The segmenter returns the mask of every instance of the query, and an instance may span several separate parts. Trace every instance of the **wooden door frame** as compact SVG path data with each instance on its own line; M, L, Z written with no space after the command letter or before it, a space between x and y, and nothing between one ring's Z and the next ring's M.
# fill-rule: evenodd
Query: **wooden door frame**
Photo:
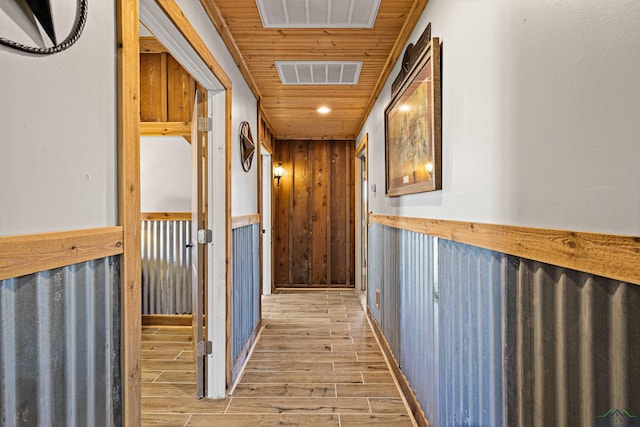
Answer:
M358 230L355 234L356 246L354 267L356 271L355 273L356 291L361 292L362 285L361 281L363 265L362 252L363 238L360 232L362 229L361 219L366 217L366 230L365 234L368 234L368 196L367 203L363 206L361 205L362 197L362 168L360 159L364 154L365 158L364 166L366 174L366 181L369 182L369 161L368 138L368 133L365 133L361 140L356 147L354 160L355 164L356 184L356 214L358 226ZM367 272L366 276L368 281L368 261L366 265ZM365 211L364 216L362 212L363 207ZM365 299L368 293L365 291ZM364 236L365 240L368 237Z
M140 9L138 0L116 0L117 94L118 120L117 124L118 164L118 221L124 232L121 274L121 331L122 421L124 426L137 426L141 424L141 318L139 308L141 304L140 256L140 208L139 85L140 79L139 56L140 50L139 41ZM225 250L226 266L225 275L227 308L230 294L232 256L231 251L231 112L232 88L231 81L198 34L186 18L174 0L154 0L224 88L225 94L225 212ZM229 325L229 310L227 309L226 321Z

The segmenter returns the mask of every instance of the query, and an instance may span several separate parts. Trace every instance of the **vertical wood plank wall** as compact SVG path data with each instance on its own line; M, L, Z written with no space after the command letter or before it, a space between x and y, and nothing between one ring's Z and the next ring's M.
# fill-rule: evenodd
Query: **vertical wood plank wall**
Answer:
M279 186L275 187L273 205L274 284L281 287L327 286L354 286L354 216L355 212L354 185L354 158L355 142L350 140L324 141L275 141L273 164L282 163L284 173Z
M190 122L193 99L195 95L196 82L169 53L148 53L142 52L140 56L140 71L141 75L140 86L140 121L145 122Z

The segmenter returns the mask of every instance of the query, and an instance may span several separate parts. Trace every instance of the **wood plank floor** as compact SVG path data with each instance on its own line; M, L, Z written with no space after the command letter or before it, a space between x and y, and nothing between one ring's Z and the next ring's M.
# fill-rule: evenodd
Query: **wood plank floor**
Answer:
M144 426L284 426L388 426L399 427L415 425L370 328L354 291L324 291L286 292L265 297L263 301L264 327L243 375L232 396L221 400L198 400L194 398L195 390L191 329L182 327L144 327L142 342L142 418Z

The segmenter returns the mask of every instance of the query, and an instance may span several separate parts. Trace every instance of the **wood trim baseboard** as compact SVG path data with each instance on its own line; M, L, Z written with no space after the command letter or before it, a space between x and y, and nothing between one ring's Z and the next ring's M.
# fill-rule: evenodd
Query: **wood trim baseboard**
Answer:
M429 235L494 251L609 278L640 285L640 237L533 228L477 223L381 215L372 214L369 222Z
M407 379L402 372L388 343L378 324L371 313L369 307L367 307L367 314L369 322L378 341L385 355L393 373L401 389L415 419L419 427L429 427L430 425L423 410L422 410L416 396Z
M140 136L170 136L191 137L191 122L140 122Z
M232 218L232 229L235 229L239 228L258 223L260 223L260 214L249 214L251 215L237 216Z
M188 221L192 220L192 212L144 212L140 214L140 220L159 221L165 220L182 221Z
M102 258L123 253L124 247L124 240L123 227L116 227L101 228L49 233L23 235L0 237L0 280L17 277Z
M253 346L256 342L263 325L261 318L254 328L250 336L240 352L237 359L233 365L232 372L232 381L235 382L243 369L246 362Z
M192 326L193 316L189 314L187 315L151 315L142 315L142 325L145 326Z

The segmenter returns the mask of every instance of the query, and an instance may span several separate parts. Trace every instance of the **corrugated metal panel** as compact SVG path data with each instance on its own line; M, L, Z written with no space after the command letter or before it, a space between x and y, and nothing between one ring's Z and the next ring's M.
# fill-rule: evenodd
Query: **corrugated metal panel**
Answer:
M547 426L640 425L639 418L630 418L624 413L611 413L615 418L597 418L611 410L628 411L630 415L640 416L640 318L636 311L640 305L640 287L528 260L521 260L517 280L508 288L507 335L508 352L506 365L509 426Z
M260 319L260 285L259 262L259 223L233 229L233 277L232 300L232 356L235 364L243 349Z
M634 308L640 307L640 287L444 240L409 232L372 223L369 231L369 306L432 426L549 426L640 425L631 415L640 415L640 317L634 314ZM375 307L375 289L383 294L380 310Z
M400 320L399 313L403 310L400 306L400 271L401 267L398 261L401 259L401 232L397 229L387 227L384 233L383 243L385 252L384 263L384 267L383 286L381 290L381 328L386 337L390 347L398 361L401 355L400 342Z
M503 389L502 385L503 369L502 361L503 337L502 333L503 289L514 276L514 268L507 256L474 247L440 239L438 244L439 320L439 423L434 425L447 426L503 426Z
M54 425L77 426L103 426L120 425L120 356L119 257L115 256L0 282L0 425L5 426L49 426Z
M190 265L191 261L191 253L187 245L190 241L191 229L191 221L161 220L143 220L142 225L142 291L143 307L143 314L190 314L192 309Z
M397 309L400 320L400 341L399 364L412 387L427 418L431 420L437 419L438 409L438 373L438 305L436 284L434 280L434 239L426 235L403 231L401 237L402 248L400 262L401 275L400 280L400 303Z
M375 319L379 324L395 357L413 389L428 419L437 419L438 401L438 315L436 294L434 238L424 235L400 230L373 223L369 230L369 307ZM379 310L375 304L375 290L381 291L381 304Z
M384 265L385 255L383 238L386 227L374 223L369 226L368 265L368 272L369 276L368 287L368 306L372 315L379 325L383 322L381 321L382 314L376 305L376 291L381 292L384 285Z

